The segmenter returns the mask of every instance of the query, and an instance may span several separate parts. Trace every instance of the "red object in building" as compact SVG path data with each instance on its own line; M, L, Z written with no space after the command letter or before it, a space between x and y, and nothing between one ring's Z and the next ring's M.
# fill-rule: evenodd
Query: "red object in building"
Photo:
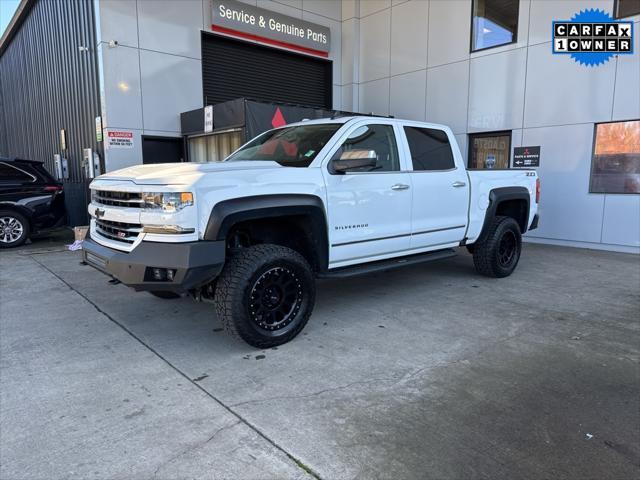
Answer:
M282 114L278 106L274 115L271 121L272 127L277 128L286 125L287 123Z

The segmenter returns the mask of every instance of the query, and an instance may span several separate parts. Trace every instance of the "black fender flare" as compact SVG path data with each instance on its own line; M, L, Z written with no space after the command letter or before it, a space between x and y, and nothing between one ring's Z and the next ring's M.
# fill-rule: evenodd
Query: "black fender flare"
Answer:
M484 240L490 223L496 215L497 209L500 203L509 200L524 200L526 204L524 223L521 227L521 233L524 234L527 230L529 223L530 201L530 195L527 187L516 186L511 187L503 187L492 189L489 194L489 204L487 208L483 225L480 235L475 243L479 243Z
M323 202L318 196L307 194L268 194L236 198L222 201L214 206L210 214L204 236L204 240L225 240L232 227L239 222L268 218L288 216L304 216L310 218L312 229L310 236L314 252L317 256L318 265L321 270L326 270L328 266L328 229L327 218Z

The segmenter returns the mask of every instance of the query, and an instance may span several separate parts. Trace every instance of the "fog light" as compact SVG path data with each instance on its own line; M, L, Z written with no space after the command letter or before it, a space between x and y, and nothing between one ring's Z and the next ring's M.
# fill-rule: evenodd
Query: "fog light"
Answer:
M166 271L165 269L157 268L153 268L152 271L153 276L154 280L158 281L162 281L166 279Z
M166 277L168 281L173 281L174 279L175 270L171 269L167 269L166 273Z

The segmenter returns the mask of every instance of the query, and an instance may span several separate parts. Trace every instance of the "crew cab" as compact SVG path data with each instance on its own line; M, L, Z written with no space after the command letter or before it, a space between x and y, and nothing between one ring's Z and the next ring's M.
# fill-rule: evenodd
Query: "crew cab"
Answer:
M261 349L290 341L303 329L311 314L315 299L315 277L342 277L450 257L458 246L470 249L477 272L491 277L506 277L515 270L521 251L521 234L538 226L539 181L534 170L468 171L452 132L447 126L388 118L356 116L299 122L262 133L219 163L183 163L135 166L103 175L91 182L90 237L83 244L84 261L132 288L166 298L189 294L199 300L211 300L226 331Z

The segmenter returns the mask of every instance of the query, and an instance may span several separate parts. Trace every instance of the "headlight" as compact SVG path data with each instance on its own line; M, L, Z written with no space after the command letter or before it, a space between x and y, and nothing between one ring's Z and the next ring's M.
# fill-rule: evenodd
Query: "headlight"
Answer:
M184 207L193 205L193 194L189 192L175 192L153 193L144 192L142 196L144 203L144 208L149 209L161 209L165 212L171 213L176 212L184 208Z

